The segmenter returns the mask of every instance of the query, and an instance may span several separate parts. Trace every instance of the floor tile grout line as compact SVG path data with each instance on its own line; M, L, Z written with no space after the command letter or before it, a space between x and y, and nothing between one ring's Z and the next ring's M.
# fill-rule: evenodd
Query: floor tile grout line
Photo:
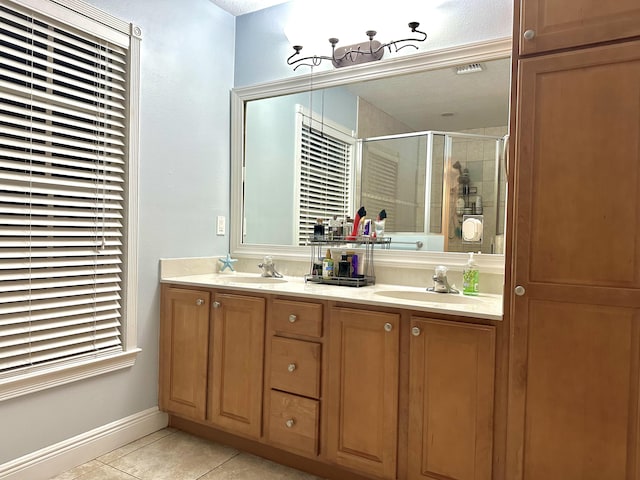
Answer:
M236 453L223 462L216 466L210 470L204 473L200 476L192 480L198 480L220 468L241 454L242 452L236 450Z
M170 432L170 433L141 446L124 454L113 459L109 462L105 462L101 461L103 463L107 465L112 466L110 462L114 462L121 459L126 456L144 448L152 445L159 441L167 438L170 436L175 434L177 432ZM114 451L125 447L133 442L124 445L123 446L106 453L97 458L103 457ZM145 437L140 437L143 438Z
M113 468L113 469L125 474L125 475L129 476L134 479L139 480L143 480L142 478L134 475L121 469L111 465L107 465L108 467Z

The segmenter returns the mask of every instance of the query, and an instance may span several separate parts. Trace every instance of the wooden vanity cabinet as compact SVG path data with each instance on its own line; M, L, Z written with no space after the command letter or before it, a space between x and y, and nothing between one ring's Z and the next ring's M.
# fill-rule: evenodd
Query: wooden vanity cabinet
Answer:
M400 314L386 313L351 308L333 307L329 313L329 358L327 403L327 455L330 461L366 474L389 479L396 478L397 464Z
M206 405L209 340L209 321L210 293L206 291L171 287L163 284L160 331L160 372L159 405L162 410L196 420L205 420Z
M402 309L381 311L315 300L295 299L162 285L160 408L172 414L170 424L303 469L307 468L323 478L411 480L490 480L492 471L495 355L495 326L421 317Z
M188 419L209 423L231 432L256 439L261 436L265 306L265 298L239 294L223 293L210 290L162 285L160 344L160 371L159 404L161 409Z
M520 39L520 51L522 55L542 52L640 36L640 3L636 0L595 1L589 0L529 0L521 2Z
M262 429L263 373L265 317L265 299L246 295L223 293L214 293L212 326L209 340L211 347L209 371L208 411L207 420L216 426L257 439L261 437Z
M492 474L495 356L495 327L431 319L413 316L411 321L409 381L408 458L408 480L491 480Z

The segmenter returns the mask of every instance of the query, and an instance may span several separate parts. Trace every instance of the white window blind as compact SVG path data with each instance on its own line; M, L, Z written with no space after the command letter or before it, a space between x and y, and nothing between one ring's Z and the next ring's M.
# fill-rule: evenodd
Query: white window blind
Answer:
M297 143L296 147L297 157L296 187L298 220L296 233L298 245L307 245L309 239L313 234L313 225L321 218L325 223L335 215L340 219L352 214L352 186L354 147L355 141L351 133L346 128L324 119L315 119L311 120L307 112L300 108L297 114Z
M36 367L82 358L98 358L122 351L123 243L126 239L125 216L127 161L128 50L122 46L15 4L2 2L0 10L0 378Z

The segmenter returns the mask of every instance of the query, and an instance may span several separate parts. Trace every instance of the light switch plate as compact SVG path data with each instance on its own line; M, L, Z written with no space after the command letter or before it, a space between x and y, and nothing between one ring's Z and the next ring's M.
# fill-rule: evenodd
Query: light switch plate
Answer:
M219 235L225 235L226 229L226 221L225 216L217 216L217 221L216 234Z

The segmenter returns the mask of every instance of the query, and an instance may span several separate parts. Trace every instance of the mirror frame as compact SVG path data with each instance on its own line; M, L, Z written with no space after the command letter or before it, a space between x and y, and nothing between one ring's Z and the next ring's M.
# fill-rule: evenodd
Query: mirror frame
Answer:
M231 89L231 177L230 241L229 250L231 254L249 258L261 258L267 254L287 260L310 261L310 247L257 244L242 244L242 237L244 213L243 199L245 102L259 99L309 91L309 74L304 74L282 80ZM487 61L511 57L512 41L511 37L492 40L398 57L387 60L327 71L313 74L313 90L401 75L445 68L467 63ZM394 250L376 250L376 265L398 267L428 268L443 264L452 267L461 267L467 262L467 253ZM504 254L484 254L477 257L479 267L488 273L504 273Z

